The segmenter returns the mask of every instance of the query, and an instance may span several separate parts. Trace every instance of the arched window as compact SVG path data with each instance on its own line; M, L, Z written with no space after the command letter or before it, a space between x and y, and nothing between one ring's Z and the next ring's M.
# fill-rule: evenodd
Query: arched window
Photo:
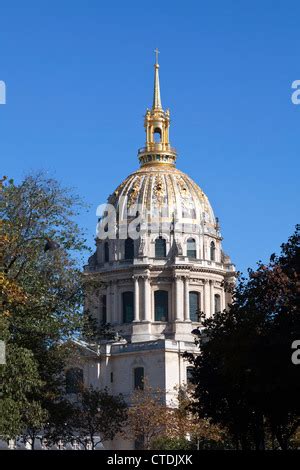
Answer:
M155 239L155 257L157 258L161 258L166 257L166 241L164 238L160 237Z
M157 290L159 291L155 291L154 295L155 311L155 321L168 321L168 292L163 290Z
M216 248L215 247L215 243L212 241L210 245L210 259L213 261L215 261L215 252Z
M193 322L199 322L200 300L200 294L197 292L189 292L189 312L190 320Z
M83 384L83 370L80 368L71 368L66 371L66 393L69 394L76 394L80 392L82 388Z
M221 299L219 294L215 294L214 298L215 306L215 313L219 313L221 310Z
M105 262L109 262L109 246L108 242L105 242L104 245L104 260Z
M122 301L123 319L123 323L129 323L133 321L134 317L134 296L132 291L127 291L129 292L123 292L122 295Z
M144 368L142 367L135 367L133 373L134 371L134 389L136 390L138 389L143 390L144 388Z
M161 141L161 129L159 128L155 128L154 131L153 136L155 144L156 143L160 143Z
M134 240L131 238L127 238L125 241L125 256L124 256L126 260L133 260L134 256Z
M196 258L196 243L195 239L191 238L190 237L187 241L187 257L192 258Z

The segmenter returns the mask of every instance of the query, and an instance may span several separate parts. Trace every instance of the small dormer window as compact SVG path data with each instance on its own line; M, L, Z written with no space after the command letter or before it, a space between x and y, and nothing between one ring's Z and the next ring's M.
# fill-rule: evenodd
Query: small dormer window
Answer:
M195 239L191 238L190 237L187 241L187 256L190 258L196 258L197 254L196 253L196 243Z
M162 258L166 257L166 241L164 238L160 237L155 240L155 257L158 258Z
M125 250L124 256L125 260L133 260L134 256L134 240L131 238L127 238L125 241Z
M215 243L212 241L210 245L210 259L213 261L215 261L215 253L216 249L215 247Z

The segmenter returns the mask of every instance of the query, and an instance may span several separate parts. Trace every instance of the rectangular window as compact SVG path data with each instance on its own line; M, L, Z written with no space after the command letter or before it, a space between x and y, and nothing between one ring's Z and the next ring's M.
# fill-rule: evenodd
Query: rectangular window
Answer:
M110 382L113 383L113 372L111 372L110 375Z
M66 371L66 393L69 394L76 394L81 392L84 381L83 370L79 368L71 368Z
M134 369L134 389L136 390L138 389L143 390L144 388L144 368L142 367L138 367Z
M155 321L160 321L164 322L168 321L168 291L159 290L154 292L155 313Z
M134 317L134 296L133 292L129 291L122 294L123 323L129 323L133 321Z
M193 322L199 322L200 320L200 315L199 317L200 312L199 305L200 304L199 299L200 301L199 293L197 292L189 292L189 304L190 320Z
M186 372L186 380L187 384L192 384L193 382L193 374L194 370L193 369L195 368L191 367L187 367Z

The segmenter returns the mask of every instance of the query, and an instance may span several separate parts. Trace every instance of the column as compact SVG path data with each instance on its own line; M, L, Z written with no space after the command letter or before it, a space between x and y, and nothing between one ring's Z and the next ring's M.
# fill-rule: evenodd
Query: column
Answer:
M213 316L215 312L214 309L215 311L214 292L214 281L211 281L210 284L210 315Z
M150 286L150 278L147 276L145 276L144 279L144 320L150 322L151 320L151 312L150 293L151 293Z
M175 290L176 294L175 295L176 303L175 308L176 306L176 321L183 321L183 304L182 285L182 281L181 276L175 276Z
M136 322L140 321L139 302L139 278L138 276L134 276L134 321Z
M110 283L108 283L106 290L106 301L107 319L107 323L112 323L111 305L111 290Z
M190 320L189 303L189 279L190 278L186 277L184 279L184 319L185 321L189 321Z

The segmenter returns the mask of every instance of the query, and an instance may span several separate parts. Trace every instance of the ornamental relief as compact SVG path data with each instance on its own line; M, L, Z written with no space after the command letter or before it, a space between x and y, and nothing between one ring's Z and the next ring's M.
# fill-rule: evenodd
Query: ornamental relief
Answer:
M136 177L131 187L131 189L128 196L128 207L130 207L136 203L139 193L141 185L141 177L137 176L139 177Z
M115 204L123 189L126 184L128 183L129 179L130 178L127 178L121 183L113 193L113 194L109 196L108 201L110 204L115 205Z
M155 283L166 283L170 284L172 282L172 278L168 277L164 277L166 278L157 278L151 279L151 285L155 285Z
M176 179L180 194L183 199L187 199L191 197L191 195L186 183L182 177L177 175L176 174Z
M152 198L153 200L153 204L156 205L161 206L165 199L165 191L163 178L159 175L160 176L156 176L154 182Z
M190 284L204 285L202 284L204 284L204 280L203 279L191 278L190 280Z

